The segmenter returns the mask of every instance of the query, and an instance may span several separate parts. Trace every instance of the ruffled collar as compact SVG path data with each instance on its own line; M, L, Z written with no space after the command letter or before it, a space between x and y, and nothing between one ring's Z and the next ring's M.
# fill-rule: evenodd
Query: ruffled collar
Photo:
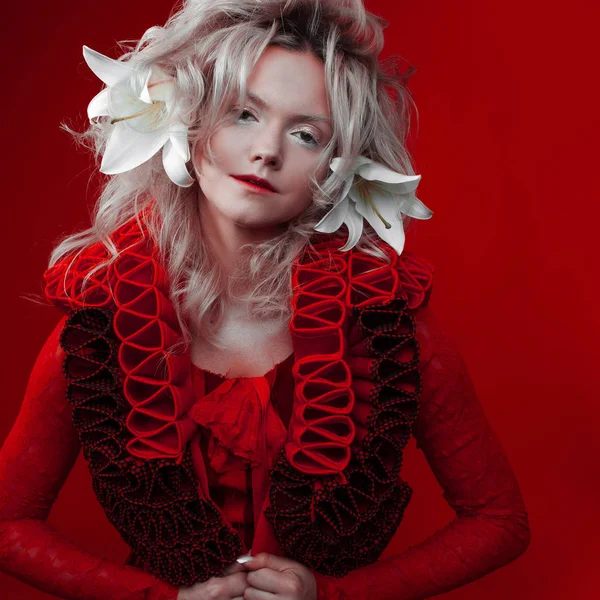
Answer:
M355 399L357 378L353 371L353 356L367 355L367 350L353 335L353 311L371 305L385 304L396 298L405 298L412 309L422 305L431 287L433 268L431 264L406 252L400 258L389 248L390 265L356 250L342 253L337 250L338 241L321 235L313 248L297 259L293 269L293 315L290 324L295 360L293 371L295 383L294 408L286 437L277 427L289 463L299 471L313 475L339 475L348 464L356 431ZM197 422L190 413L198 397L193 385L189 349L167 350L181 341L181 333L169 292L166 276L151 236L133 219L118 229L111 238L121 254L108 268L94 274L88 287L82 292L83 277L100 261L108 257L104 244L97 243L79 254L72 265L68 256L45 273L47 298L66 311L83 307L105 307L114 310L114 330L120 342L118 358L124 375L123 392L131 407L126 423L131 436L126 449L134 456L147 459L164 458L181 461L187 445L197 431ZM246 382L260 400L260 377L258 387Z
M341 254L336 248L340 241L319 236L310 250L298 257L292 272L294 293L290 329L294 351L292 372L294 387L293 408L287 432L272 437L272 446L282 448L269 474L264 460L258 460L243 435L236 448L252 466L252 478L255 530L252 549L290 556L323 574L338 576L377 559L395 532L412 492L400 476L402 454L418 411L420 390L419 353L412 311L426 302L432 283L433 265L406 252L399 258L390 250L390 265L356 250ZM199 435L197 419L207 423L213 413L196 407L199 394L194 388L189 350L179 343L182 338L163 268L150 236L133 219L110 236L120 255L110 267L94 272L84 293L83 278L109 255L100 242L59 262L45 273L47 298L69 315L61 337L68 397L99 500L110 518L152 572L175 585L188 585L218 574L239 555L242 543L209 495L203 455L194 437ZM254 398L252 405L239 404L239 412L267 406L268 381L245 382L242 396ZM267 436L255 433L264 445L259 456L269 456ZM256 423L268 424L270 418L263 411ZM216 441L219 417L213 422Z

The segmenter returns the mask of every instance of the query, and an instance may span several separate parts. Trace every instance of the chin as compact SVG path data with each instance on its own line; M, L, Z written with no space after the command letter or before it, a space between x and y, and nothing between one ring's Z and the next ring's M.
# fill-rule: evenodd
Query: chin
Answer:
M247 216L242 215L235 219L232 219L236 226L251 230L258 232L262 230L267 231L272 231L275 236L285 228L285 222L275 221L268 221L259 217Z
M259 229L270 226L258 217L250 215L237 214L235 215L229 215L229 218L233 224L239 227L250 229Z

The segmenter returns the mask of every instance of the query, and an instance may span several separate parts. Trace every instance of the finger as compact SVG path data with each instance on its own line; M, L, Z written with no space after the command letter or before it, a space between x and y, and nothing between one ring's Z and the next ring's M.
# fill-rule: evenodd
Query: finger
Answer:
M289 568L297 567L298 563L293 560L267 553L260 553L254 557L254 560L244 564L244 568L249 571L255 571L264 568L269 568L278 571L282 571Z
M244 593L244 600L273 600L277 598L275 594L254 588L255 587L248 586Z
M244 569L243 565L237 562L235 562L226 566L223 571L223 575L227 576L235 573L244 571Z
M245 590L247 586L247 573L235 573L224 577L222 580L224 584L225 590L224 590L228 598L232 598L238 596L243 596Z
M274 593L281 593L284 591L286 582L286 576L279 572L268 568L264 568L247 573L247 584L250 586L263 591Z

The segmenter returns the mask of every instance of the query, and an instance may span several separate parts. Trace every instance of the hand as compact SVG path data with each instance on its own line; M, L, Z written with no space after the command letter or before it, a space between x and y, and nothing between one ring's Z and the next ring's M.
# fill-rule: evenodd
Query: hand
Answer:
M287 558L281 557L266 553L260 553L251 561L246 563L242 566L247 570L247 585L244 595L244 600L267 600L275 598L279 600L317 600L317 589L316 580L311 570L302 564Z
M180 587L178 593L177 600L244 600L244 593L247 586L246 578L247 574L244 569L243 565L236 562L225 568L221 576L217 577L211 577L206 581L201 583L197 583L189 587Z

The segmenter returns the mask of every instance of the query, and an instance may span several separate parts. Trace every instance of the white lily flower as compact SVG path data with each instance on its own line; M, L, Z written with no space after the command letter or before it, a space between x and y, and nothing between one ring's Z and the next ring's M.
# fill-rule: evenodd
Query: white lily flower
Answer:
M190 159L187 127L175 117L171 116L174 91L173 79L160 67L143 68L114 60L84 46L83 51L84 59L94 74L108 86L94 97L88 106L87 113L90 120L103 116L109 116L114 127L106 147L100 169L102 173L110 175L126 172L146 162L162 148L163 165L168 176L176 184L182 187L190 187L194 181L187 171L186 164Z
M344 178L344 188L340 199L333 207L317 224L314 229L324 233L332 233L344 224L348 227L349 235L347 243L338 250L348 251L358 243L363 231L363 217L367 220L380 237L400 255L404 249L405 237L401 213L416 219L430 219L433 214L414 194L421 178L420 174L411 176L398 173L363 156L358 156ZM330 164L330 169L340 175L341 157L335 157Z

